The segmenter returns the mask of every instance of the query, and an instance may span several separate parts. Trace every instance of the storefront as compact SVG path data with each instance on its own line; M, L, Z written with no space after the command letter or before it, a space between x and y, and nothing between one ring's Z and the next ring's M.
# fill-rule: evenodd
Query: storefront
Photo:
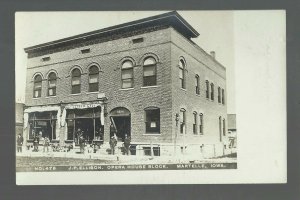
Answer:
M111 123L110 130L110 137L114 136L114 134L118 137L116 138L123 141L126 134L129 138L131 135L131 115L129 110L123 107L116 107L118 108L114 108L110 113L110 119Z
M92 104L83 104L67 105L65 108L65 120L67 128L65 138L65 143L74 142L78 145L80 136L83 136L87 143L91 143L94 141L103 141L104 133L104 119L102 116L102 109L100 104L90 103Z
M37 112L29 113L29 120L28 120L30 127L29 125L29 130L28 139L30 140L37 136L44 138L47 137L51 140L49 141L55 140L57 139L56 134L56 126L57 116L57 112L53 111L48 111L50 112Z

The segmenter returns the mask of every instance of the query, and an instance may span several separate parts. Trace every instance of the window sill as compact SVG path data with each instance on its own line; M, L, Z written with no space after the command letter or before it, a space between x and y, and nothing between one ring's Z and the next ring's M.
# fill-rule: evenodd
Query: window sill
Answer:
M120 88L122 89L118 89L121 91L133 90L135 88Z
M94 92L86 92L86 94L96 94L100 92L98 91Z
M81 95L81 93L78 93L74 94L69 94L72 96L76 96Z
M157 85L153 85L155 86L142 86L141 88L145 89L148 88L156 88L160 86Z
M56 98L58 96L47 96L44 98Z
M31 99L41 99L41 97L34 97Z
M188 90L184 88L179 88L182 90L186 92Z
M156 132L154 133L144 133L143 135L157 136L161 136L161 133Z
M196 94L196 96L201 97L201 95L200 94Z

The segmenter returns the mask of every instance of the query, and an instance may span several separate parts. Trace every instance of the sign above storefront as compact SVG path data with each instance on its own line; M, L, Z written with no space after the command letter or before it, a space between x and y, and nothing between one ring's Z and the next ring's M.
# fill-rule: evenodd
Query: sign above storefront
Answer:
M94 103L92 104L78 104L66 105L66 107L64 108L69 109L82 109L93 108L101 106L102 105L98 103Z

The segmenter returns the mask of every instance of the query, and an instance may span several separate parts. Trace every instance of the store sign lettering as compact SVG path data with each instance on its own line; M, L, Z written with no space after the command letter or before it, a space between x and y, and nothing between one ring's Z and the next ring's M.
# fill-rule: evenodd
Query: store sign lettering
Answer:
M70 109L75 109L78 108L76 109L90 108L94 108L100 106L100 104L88 104L84 105L74 105L68 106L65 108Z

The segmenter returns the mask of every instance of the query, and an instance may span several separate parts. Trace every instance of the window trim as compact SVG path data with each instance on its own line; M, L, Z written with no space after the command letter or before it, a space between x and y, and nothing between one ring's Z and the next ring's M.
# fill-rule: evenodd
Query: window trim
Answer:
M209 80L207 80L205 81L206 87L206 99L210 99L210 85Z
M199 135L204 135L204 115L205 114L201 113L199 115Z
M180 58L179 60L178 67L181 73L182 70L182 78L179 77L180 81L180 88L182 89L186 89L186 63L184 59L185 58ZM181 63L182 65L179 64Z
M158 85L157 80L157 59L155 57L151 56L147 56L147 57L143 59L143 82L142 87L156 86ZM152 76L145 76L148 77L155 77L155 84L149 85L145 85L145 78L144 74L145 68L149 67L153 67L154 66L155 68L154 73L156 74ZM148 59L149 59L152 58L155 62L155 64L151 64L145 65L145 61Z
M72 95L76 95L81 94L81 84L82 80L81 79L83 73L82 72L80 68L76 67L72 69L71 72L71 93ZM75 77L79 77L80 83L75 85L73 85L73 78ZM74 93L72 92L73 90L73 86L76 86L79 85L79 91L78 93ZM80 76L73 76L73 72L76 70L79 70L80 74Z
M198 135L198 115L196 111L194 111L193 114L193 135Z
M39 73L38 73L34 75L33 80L33 98L36 99L40 98L42 97L42 93L43 83L42 84L43 80L43 76ZM37 90L36 88L36 84L39 83L41 84L40 89ZM36 98L35 96L35 92L38 91L39 91L39 94ZM36 81L36 79L39 75L40 79L41 77L40 81Z
M99 73L100 75L100 70L99 66L95 64L91 64L88 69L89 73L88 74L88 93L99 92L99 84L100 80ZM97 90L95 91L90 91L91 87L91 84L96 84L94 83L90 83L91 75L97 75L95 74L99 75L97 77L97 83L96 81L97 85ZM97 73L91 73L91 71L90 71L92 67L96 67L98 71Z
M183 113L182 121L179 121L180 127L180 135L186 135L186 131L187 133L186 128L187 130L186 121L186 109L182 108L180 110L180 114L179 118L181 117L181 113ZM181 130L181 126L183 126L182 128L182 132Z
M197 73L195 77L196 81L196 95L200 95L200 77Z

